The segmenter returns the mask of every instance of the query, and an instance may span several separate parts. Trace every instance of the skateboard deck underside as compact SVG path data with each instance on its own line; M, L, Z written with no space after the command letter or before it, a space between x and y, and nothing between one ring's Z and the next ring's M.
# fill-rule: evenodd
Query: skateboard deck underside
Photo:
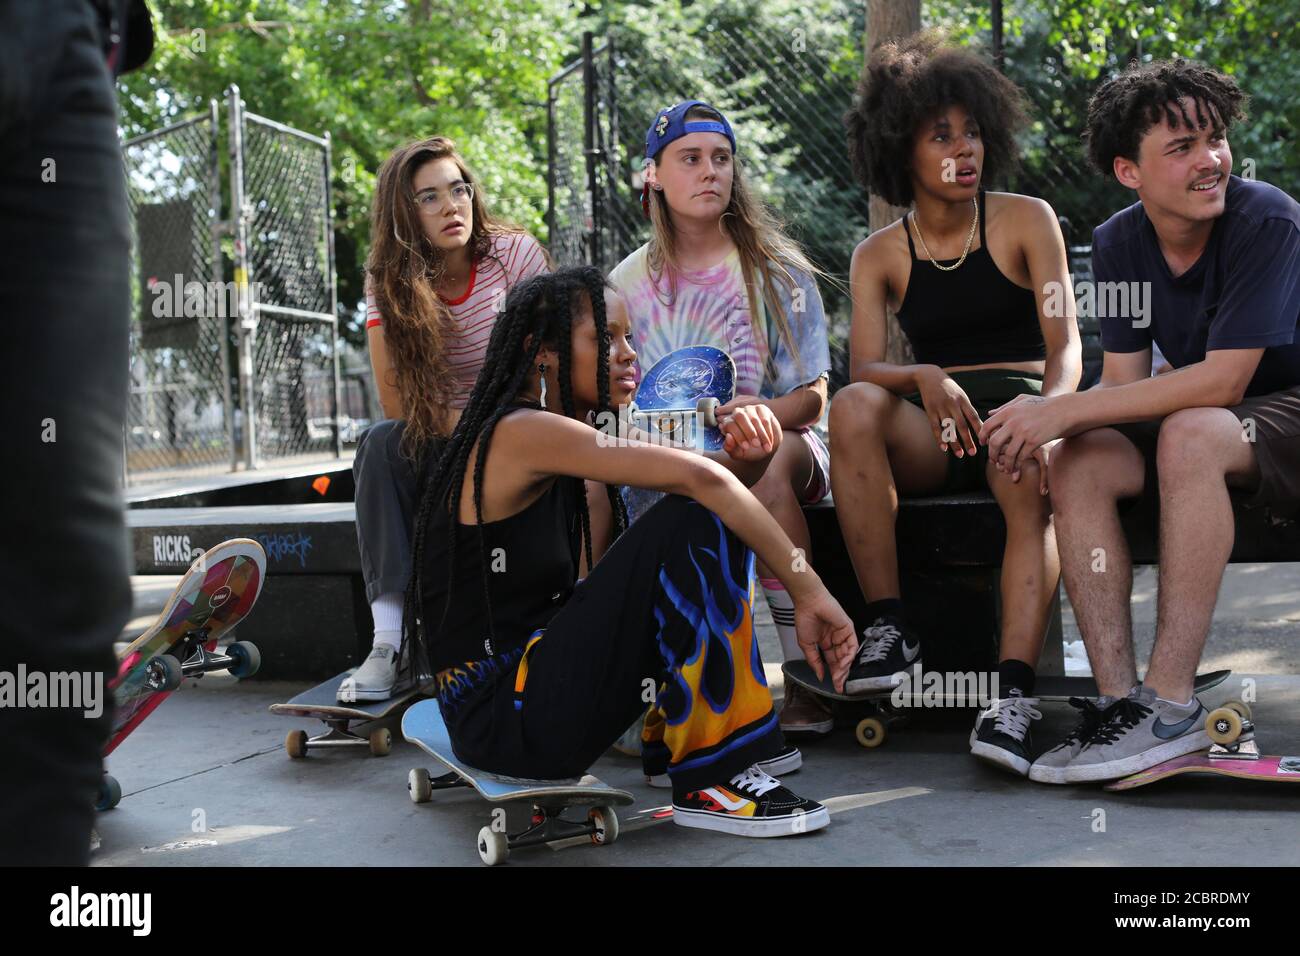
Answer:
M592 775L566 780L540 780L515 778L492 774L469 767L456 758L436 700L419 702L408 709L402 720L402 732L404 737L434 758L469 784L484 798L495 803L522 801L541 803L550 801L571 806L631 804L635 799L631 793L611 787Z
M264 580L265 556L261 546L249 539L236 539L214 546L187 570L156 621L121 653L117 675L109 684L115 699L114 731L104 752L108 756L171 692L157 691L148 685L147 663L181 643L187 633L206 628L205 650L212 651L222 636L245 617L257 600Z
M1255 760L1211 758L1203 751L1170 760L1136 774L1105 784L1108 791L1121 791L1131 789L1183 774L1209 774L1229 777L1286 783L1300 783L1300 756L1262 756Z
M716 428L705 426L696 419L697 402L702 398L715 398L723 405L734 398L736 372L734 362L726 352L711 346L693 345L676 349L661 358L646 374L639 384L635 403L638 414L644 417L646 430L653 434L666 434L675 441L693 446L700 440L706 449L715 449L722 447L722 436ZM661 427L655 420L665 415L669 421L667 427Z

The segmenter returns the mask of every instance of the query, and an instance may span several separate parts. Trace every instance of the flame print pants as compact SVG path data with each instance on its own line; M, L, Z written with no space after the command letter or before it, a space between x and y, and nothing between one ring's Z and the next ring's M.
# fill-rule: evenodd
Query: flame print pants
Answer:
M725 781L757 761L776 755L783 743L762 666L752 615L756 579L754 554L712 512L687 497L673 495L658 502L619 538L544 630L537 632L510 666L484 669L484 684L456 702L454 713L444 713L458 757L483 770L520 777L559 778L578 776L586 771L652 702L659 717L648 732L646 770L669 773L675 789L694 789Z

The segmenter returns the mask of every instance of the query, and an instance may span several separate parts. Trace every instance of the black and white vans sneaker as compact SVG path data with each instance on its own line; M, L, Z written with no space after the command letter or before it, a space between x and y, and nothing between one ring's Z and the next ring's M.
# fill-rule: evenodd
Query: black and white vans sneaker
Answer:
M809 832L829 825L829 814L825 807L815 801L799 797L756 766L752 766L725 783L673 796L673 820L676 825L752 837L777 837Z
M979 714L970 736L971 755L986 762L1023 776L1027 774L1032 763L1030 721L1041 719L1042 715L1036 708L1039 699L1022 697L1018 689L1013 688L1008 697L995 700Z
M775 755L765 760L758 761L755 765L758 769L772 776L783 776L791 774L799 770L802 765L802 755L800 749L787 744ZM646 784L652 788L661 789L672 789L671 779L667 773L646 776Z
M880 617L864 630L857 657L846 678L845 693L852 695L892 689L898 684L895 675L921 666L921 645L916 635L892 617Z

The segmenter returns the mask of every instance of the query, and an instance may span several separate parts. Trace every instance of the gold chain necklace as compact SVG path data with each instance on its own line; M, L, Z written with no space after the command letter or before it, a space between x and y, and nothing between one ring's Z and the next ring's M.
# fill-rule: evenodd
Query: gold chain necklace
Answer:
M953 271L960 267L966 259L971 249L974 237L979 221L979 210L977 200L972 197L972 202L974 209L974 216L964 249L959 259L953 264L949 266L940 265L929 251L921 232L917 215L915 210L912 211L912 217L919 241L927 259L937 268L943 271Z

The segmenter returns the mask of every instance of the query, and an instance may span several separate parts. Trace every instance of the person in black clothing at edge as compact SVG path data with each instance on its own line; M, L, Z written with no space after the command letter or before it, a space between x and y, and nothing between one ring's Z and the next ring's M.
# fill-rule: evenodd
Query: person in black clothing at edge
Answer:
M841 687L857 648L853 624L766 509L731 471L703 455L621 436L611 421L635 393L635 358L626 313L594 267L576 267L528 279L511 290L492 334L485 365L461 418L438 458L420 463L424 477L413 545L413 575L406 602L404 637L435 682L440 705L457 757L485 771L521 777L560 778L581 775L645 711L647 687L665 718L642 753L647 775L667 774L672 783L674 820L679 825L759 837L808 832L829 824L827 808L792 793L760 766L784 747L760 657L752 615L756 555L778 574L794 599L798 641L814 669ZM612 544L593 539L583 481L657 489L669 494L628 528L622 500L611 497ZM726 426L756 460L769 460L782 431L769 412L747 405ZM576 581L581 556L591 573Z
M149 12L141 0L50 0L0 3L0 313L8 319L0 378L0 403L15 426L0 480L5 536L0 581L3 635L0 639L0 671L89 676L99 689L99 705L90 708L0 706L0 865L86 865L92 842L95 795L102 776L101 751L111 727L112 696L106 684L117 668L112 646L130 614L129 565L121 489L124 420L128 387L129 233L126 185L116 123L113 76L147 61L154 42Z
M1099 171L1136 192L1138 200L1094 229L1092 251L1104 360L1100 386L1085 392L1012 402L986 420L980 437L1001 468L1014 470L1042 445L1065 437L1051 465L1052 498L1058 524L1063 576L1102 698L1097 706L1086 706L1077 729L1032 765L1029 779L1051 784L1115 779L1209 746L1204 709L1194 692L1194 680L1235 536L1232 498L1282 519L1296 514L1300 500L1300 202L1271 184L1234 177L1227 129L1243 116L1244 95L1232 78L1200 64L1179 60L1132 67L1097 90L1089 105L1086 135L1090 160ZM1159 577L1155 644L1144 678L1137 680L1130 608L1132 565L1119 514L1139 497L1159 511ZM1174 370L1152 376L1153 348L1158 347Z
M877 47L869 59L854 107L846 116L851 157L864 187L895 204L913 206L908 215L859 242L851 261L850 383L834 396L830 413L832 491L843 536L868 608L861 647L846 684L851 693L889 689L900 672L919 673L926 641L904 615L895 534L898 497L991 490L1007 523L1000 581L1002 617L997 697L978 717L970 736L972 755L1023 776L1032 762L1030 723L1041 716L1034 695L1035 672L1060 574L1048 495L1048 444L1007 473L997 471L977 441L983 415L1017 395L1056 395L1074 391L1081 376L1081 351L1064 243L1056 215L1044 200L982 188L1005 173L1015 161L1014 133L1024 118L1020 91L991 65L968 51L944 45L938 34L924 32ZM894 311L914 354L914 364L900 365L886 359L888 310ZM1065 292L1054 300L1044 291L1054 282Z

